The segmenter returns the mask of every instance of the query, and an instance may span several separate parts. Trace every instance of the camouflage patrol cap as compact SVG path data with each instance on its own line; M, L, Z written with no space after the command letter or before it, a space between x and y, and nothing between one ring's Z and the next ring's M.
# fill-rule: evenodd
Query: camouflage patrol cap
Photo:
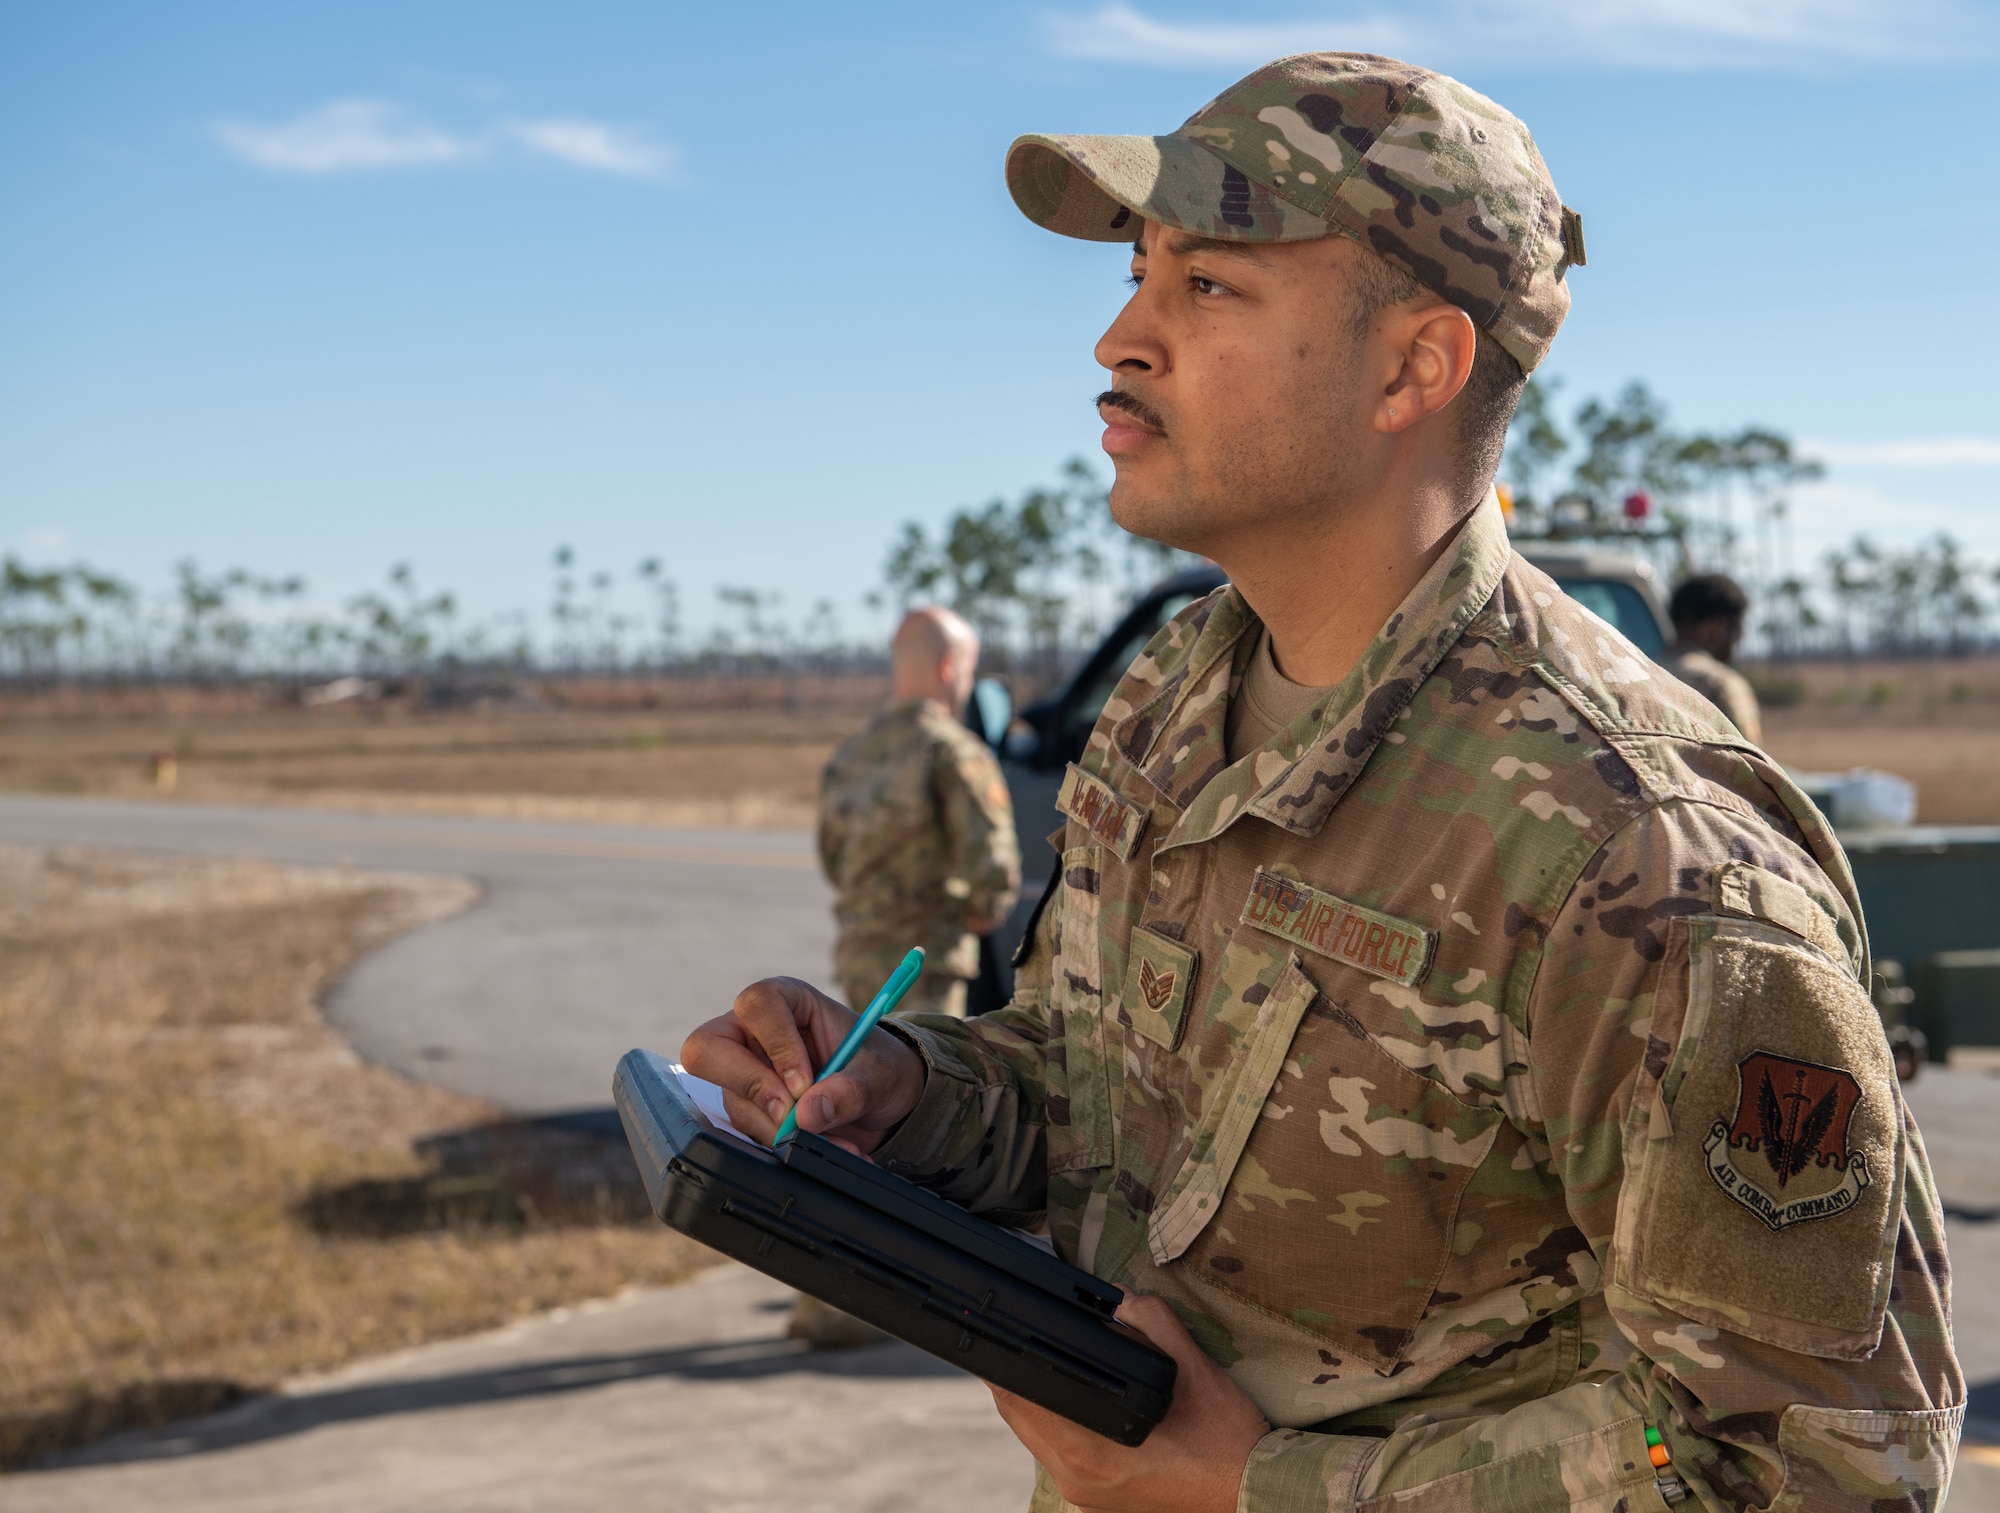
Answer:
M1540 154L1523 122L1498 105L1445 75L1373 55L1331 52L1296 55L1265 66L1227 89L1173 133L1165 136L1025 135L1011 144L1007 160L1008 189L1027 217L1052 231L1087 240L1131 240L1140 217L1221 240L1285 242L1346 233L1467 313L1529 372L1545 357L1570 302L1564 274L1585 261L1580 218L1562 205Z

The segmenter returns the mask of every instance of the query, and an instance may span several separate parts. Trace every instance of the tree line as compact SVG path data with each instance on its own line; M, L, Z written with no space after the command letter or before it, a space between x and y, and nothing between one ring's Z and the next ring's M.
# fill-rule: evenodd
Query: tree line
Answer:
M393 565L383 583L328 609L309 604L305 579L179 563L170 590L154 596L85 563L48 568L0 557L0 678L35 683L70 677L154 680L440 676L478 670L575 674L730 672L781 667L833 671L880 664L881 648L851 641L832 600L820 599L794 618L776 591L742 584L716 587L714 620L699 638L686 632L680 587L657 555L622 569L588 565L564 545L552 552L547 604L468 621L454 592L421 584L410 564ZM1721 433L1679 430L1643 383L1559 413L1555 381L1529 384L1511 429L1501 473L1516 537L1596 539L1650 557L1669 582L1693 570L1730 570L1753 591L1753 628L1772 656L1960 654L1992 645L2000 567L1971 559L1948 535L1897 548L1861 536L1802 570L1791 560L1791 490L1824 474L1780 432L1759 425ZM889 544L872 607L946 602L978 626L997 666L1048 674L1091 643L1135 591L1191 559L1117 528L1101 473L1073 457L1053 483L953 511L938 526L906 521Z

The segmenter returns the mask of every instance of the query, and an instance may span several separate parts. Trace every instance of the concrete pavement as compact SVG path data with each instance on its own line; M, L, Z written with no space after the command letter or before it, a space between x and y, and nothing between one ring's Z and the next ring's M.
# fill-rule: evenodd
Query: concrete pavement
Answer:
M463 915L399 938L361 961L329 996L328 1016L368 1059L524 1113L607 1104L616 1058L636 1045L671 1053L695 1024L724 1011L745 982L780 973L831 983L830 895L804 832L698 830L199 804L0 795L0 843L89 846L472 876L484 889L480 903Z
M3 1513L314 1513L335 1509L374 1513L563 1513L641 1505L680 1512L896 1513L923 1508L1019 1513L1033 1472L978 1383L900 1343L843 1353L810 1353L783 1339L784 1290L733 1264L685 1284L547 1316L484 1336L411 1350L200 1420L102 1442L41 1471L0 1479ZM2000 1077L1931 1069L1910 1089L1948 1205L1960 1352L1976 1393L1974 1431L2000 1442L2000 1168L1990 1157L2000 1113ZM1948 1506L1951 1513L2000 1513L2000 1450L1968 1442Z
M489 1335L413 1349L204 1419L102 1441L51 1469L0 1478L0 1508L9 1513L552 1513L557 1510L670 1509L675 1513L935 1513L1021 1513L1033 1482L1033 1462L1000 1422L981 1383L900 1342L841 1352L813 1352L783 1338L788 1292L752 1271L729 1264L685 1284L532 1320Z

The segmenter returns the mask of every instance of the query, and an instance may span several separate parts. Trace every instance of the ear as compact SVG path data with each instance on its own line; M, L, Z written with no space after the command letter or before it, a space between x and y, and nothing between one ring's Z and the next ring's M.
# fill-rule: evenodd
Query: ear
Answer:
M1436 304L1395 313L1385 330L1396 369L1383 391L1375 415L1375 430L1384 434L1397 434L1447 406L1463 389L1471 373L1477 349L1477 332L1468 313L1454 305Z

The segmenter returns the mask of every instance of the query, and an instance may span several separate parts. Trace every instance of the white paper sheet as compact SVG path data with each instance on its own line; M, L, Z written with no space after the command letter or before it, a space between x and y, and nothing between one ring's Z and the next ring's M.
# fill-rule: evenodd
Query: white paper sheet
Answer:
M670 1067L686 1093L717 1131L762 1150L768 1149L734 1126L727 1114L722 1091L718 1086L692 1075L677 1063Z

